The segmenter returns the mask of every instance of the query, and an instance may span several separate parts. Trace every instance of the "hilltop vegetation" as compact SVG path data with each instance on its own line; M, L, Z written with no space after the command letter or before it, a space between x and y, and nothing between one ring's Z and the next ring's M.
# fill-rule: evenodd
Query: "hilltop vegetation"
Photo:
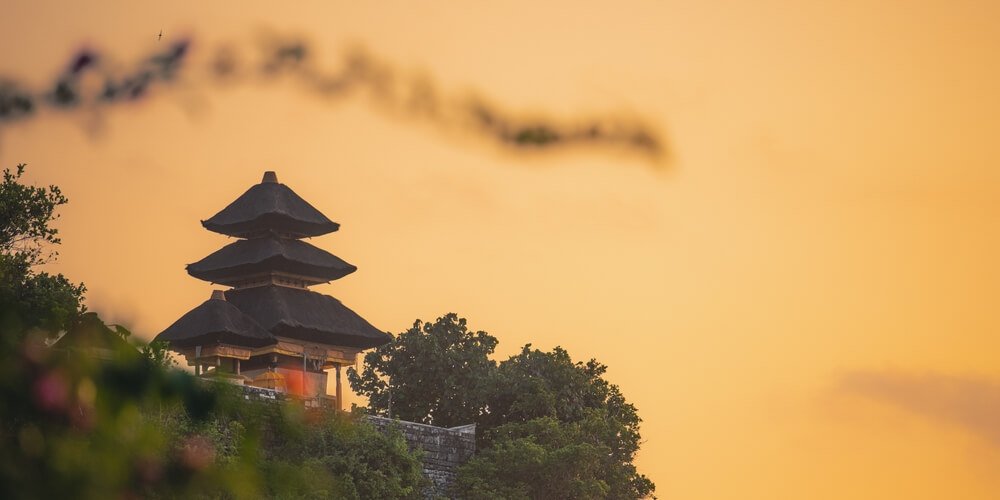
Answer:
M51 225L58 207L68 202L56 186L35 187L22 184L23 164L14 171L5 170L0 190L0 402L0 498L134 498L138 497L259 498L420 498L424 484L419 455L409 451L400 433L381 433L355 416L274 404L245 403L236 388L222 384L202 383L189 374L170 367L162 347L136 344L122 326L106 324L82 305L85 287L62 276L36 271L37 266L54 257L59 234ZM82 351L100 346L104 360ZM48 346L63 331L68 341Z
M640 445L639 418L635 407L626 401L619 388L602 378L607 368L593 359L587 362L573 362L568 352L558 347L547 353L524 345L520 353L498 363L489 358L500 341L484 331L470 331L465 319L451 313L432 322L417 322L391 342L368 353L361 373L352 368L347 373L354 391L368 397L370 413L446 427L477 423L478 454L459 470L456 495L471 499L522 499L641 498L653 495L654 483L637 472L633 462Z
M485 332L470 332L465 320L451 313L432 323L417 322L391 342L367 354L363 371L348 370L354 391L369 398L368 408L345 415L293 405L247 403L235 387L204 382L171 366L163 345L143 345L121 326L108 325L82 305L86 288L63 276L38 271L36 267L54 257L59 235L51 224L66 199L56 186L36 187L22 184L23 164L14 171L5 170L0 188L0 402L0 498L133 498L137 497L256 498L420 498L427 483L421 472L421 455L410 451L399 432L381 433L359 417L365 412L446 427L476 422L479 452L460 469L454 495L469 499L643 498L652 495L654 484L632 465L640 444L638 413L615 386L602 378L607 368L596 361L576 362L560 347L546 353L525 345L521 352L499 363L490 358L499 341ZM88 343L52 342L64 332L64 339L88 339ZM103 360L85 351L96 344L103 350Z

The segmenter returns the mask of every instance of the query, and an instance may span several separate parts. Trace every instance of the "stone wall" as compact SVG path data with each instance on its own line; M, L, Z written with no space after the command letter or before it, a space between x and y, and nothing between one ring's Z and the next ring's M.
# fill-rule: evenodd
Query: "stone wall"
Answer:
M449 490L455 479L456 469L470 459L476 450L476 425L472 424L449 428L438 427L430 425L375 416L364 417L378 429L396 428L401 432L411 449L420 448L423 452L423 472L430 481L432 486L424 493L426 498L450 498ZM322 398L304 398L271 389L248 386L242 386L245 400L269 403L279 403L285 401L300 401L307 407L318 407L329 404L329 400Z
M424 495L429 498L449 497L449 490L455 479L455 469L466 462L476 451L476 425L472 424L457 427L447 428L368 415L367 419L378 428L383 429L393 427L399 429L411 448L418 448L424 451L424 473L431 481L431 489Z

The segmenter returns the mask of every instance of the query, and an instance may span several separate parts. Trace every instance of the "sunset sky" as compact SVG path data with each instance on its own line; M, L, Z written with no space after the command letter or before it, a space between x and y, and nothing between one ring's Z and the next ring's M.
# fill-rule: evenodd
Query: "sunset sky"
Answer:
M60 210L60 257L49 269L87 284L89 308L149 339L209 296L213 286L185 274L184 267L228 243L199 225L270 171L341 226L340 231L310 241L359 267L358 272L317 290L337 297L379 328L398 333L418 318L431 320L452 310L500 339L500 359L529 343L546 350L561 344L577 359L598 358L644 419L638 468L656 482L660 499L994 499L1000 489L1000 104L1000 3L985 1L839 1L464 2L412 1L279 3L174 1L64 2L2 0L0 7L0 77L32 90L47 89L81 47L107 55L123 69L177 39L192 40L190 58L175 85L154 87L141 101L102 109L43 110L29 119L0 124L0 168L27 162L30 182L59 185L71 202ZM461 127L399 113L363 92L334 99L319 98L291 80L215 82L206 71L219 46L253 57L267 34L308 39L318 67L337 68L346 50L361 47L402 76L425 79L455 101L478 95L515 117L570 123L590 117L624 117L642 122L662 138L666 153L654 158L620 147L583 146L541 151L512 151Z

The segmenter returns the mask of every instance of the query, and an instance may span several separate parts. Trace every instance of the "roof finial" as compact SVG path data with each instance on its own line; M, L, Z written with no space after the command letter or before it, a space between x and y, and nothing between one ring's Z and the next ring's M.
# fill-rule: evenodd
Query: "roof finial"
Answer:
M225 295L223 290L213 290L212 292L211 299L221 300L225 301Z
M265 171L261 183L278 183L277 177L275 171Z

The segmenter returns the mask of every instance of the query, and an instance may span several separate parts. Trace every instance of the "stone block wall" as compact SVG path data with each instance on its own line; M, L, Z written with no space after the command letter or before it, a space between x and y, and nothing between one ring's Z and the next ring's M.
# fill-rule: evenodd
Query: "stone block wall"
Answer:
M396 428L400 431L411 449L417 448L423 451L423 473L430 480L431 486L425 493L425 498L449 498L450 488L454 482L457 468L471 458L476 450L476 425L472 424L450 428L446 428L376 416L365 416L367 420L378 429ZM307 407L319 407L329 402L321 398L304 398L271 389L248 386L242 386L245 400L267 403L280 403L286 401L300 401Z
M447 497L456 475L455 469L471 458L476 448L476 428L475 424L449 428L438 427L429 425L368 415L367 419L378 428L383 429L391 427L399 429L411 448L418 448L424 451L424 473L432 483L425 496L429 498Z

